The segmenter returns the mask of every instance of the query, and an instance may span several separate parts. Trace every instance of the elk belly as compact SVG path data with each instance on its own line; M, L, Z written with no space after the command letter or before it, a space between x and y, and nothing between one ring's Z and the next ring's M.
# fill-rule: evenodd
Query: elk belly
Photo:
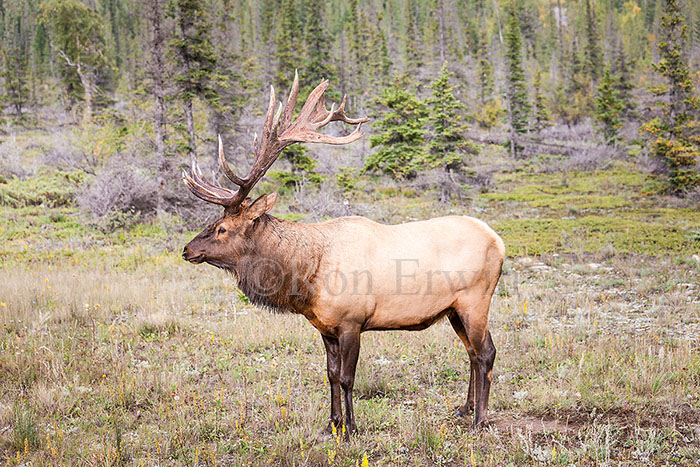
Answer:
M326 257L323 265L322 284L316 310L321 320L323 315L334 318L341 316L346 320L351 319L361 325L363 330L378 329L423 329L443 317L459 297L467 291L484 284L485 265L489 250L493 249L495 233L481 222L467 217L456 216L390 226L386 226L362 219L345 219L338 224L333 249Z

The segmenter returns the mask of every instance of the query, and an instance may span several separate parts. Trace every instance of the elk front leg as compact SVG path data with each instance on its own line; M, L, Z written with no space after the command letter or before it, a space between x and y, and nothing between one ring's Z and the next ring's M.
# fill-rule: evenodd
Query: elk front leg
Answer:
M330 421L325 431L325 434L331 434L334 426L338 431L341 427L342 413L340 383L341 367L341 363L339 346L339 342L337 338L324 336L322 335L323 342L327 353L327 373L330 386L331 404L330 417Z
M344 393L346 416L345 426L346 432L346 438L356 431L356 427L353 408L353 400L352 398L356 367L359 354L360 344L360 334L359 330L345 331L339 336L340 358L341 362L340 379L340 383Z

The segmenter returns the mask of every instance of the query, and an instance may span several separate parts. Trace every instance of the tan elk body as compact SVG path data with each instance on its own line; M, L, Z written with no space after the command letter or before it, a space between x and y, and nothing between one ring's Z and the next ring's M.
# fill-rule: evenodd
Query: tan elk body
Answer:
M474 426L481 427L485 422L495 349L488 328L488 313L492 296L500 276L504 257L504 246L499 236L484 223L471 217L453 216L397 225L383 225L361 217L345 217L321 223L303 224L284 221L268 214L276 200L276 194L264 195L253 201L246 196L285 147L296 142L323 142L331 144L347 144L362 136L358 129L346 137L331 137L315 132L321 127L336 120L359 125L367 119L349 119L344 112L345 99L338 109L326 110L323 95L328 84L325 80L311 93L296 120L291 121L298 85L297 77L283 114L279 111L274 115L274 91L271 98L261 141L255 144L256 158L250 173L244 180L236 176L225 162L220 140L219 153L222 170L240 188L235 192L204 182L197 167L184 177L188 188L199 198L225 206L224 215L184 247L183 258L194 263L206 262L232 272L242 290L254 303L280 310L303 314L321 334L327 353L327 367L331 393L331 418L328 430L341 425L341 391L345 402L345 424L348 433L355 431L352 392L362 332L372 330L421 330L446 316L467 349L470 359L470 378L467 402L457 414L465 417L471 409L475 410Z

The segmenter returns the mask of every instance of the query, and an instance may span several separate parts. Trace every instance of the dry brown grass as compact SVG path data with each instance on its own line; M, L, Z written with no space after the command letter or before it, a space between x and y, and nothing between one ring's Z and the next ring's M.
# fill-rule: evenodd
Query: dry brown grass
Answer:
M479 434L451 415L464 398L468 373L466 354L446 322L419 333L369 333L364 335L357 387L358 436L349 443L316 438L325 422L329 401L321 339L301 317L259 311L239 301L229 277L212 269L181 264L175 254L158 254L127 270L105 264L20 263L3 269L0 375L0 446L8 463L63 464L228 465L355 465L366 453L370 465L495 465L532 463L577 464L699 463L700 365L698 358L698 271L668 259L645 259L644 268L652 268L653 276L640 271L639 258L614 257L597 269L559 259L548 270L525 262L509 262L492 309L491 325L498 351L491 402L492 429ZM30 437L25 451L21 436Z

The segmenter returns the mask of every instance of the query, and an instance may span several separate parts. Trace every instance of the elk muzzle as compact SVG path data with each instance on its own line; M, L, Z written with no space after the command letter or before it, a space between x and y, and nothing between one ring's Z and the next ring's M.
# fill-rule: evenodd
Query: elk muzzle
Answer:
M184 247L182 255L183 259L189 262L196 264L202 263L204 260L204 254L200 252L195 251L191 246L191 242Z

